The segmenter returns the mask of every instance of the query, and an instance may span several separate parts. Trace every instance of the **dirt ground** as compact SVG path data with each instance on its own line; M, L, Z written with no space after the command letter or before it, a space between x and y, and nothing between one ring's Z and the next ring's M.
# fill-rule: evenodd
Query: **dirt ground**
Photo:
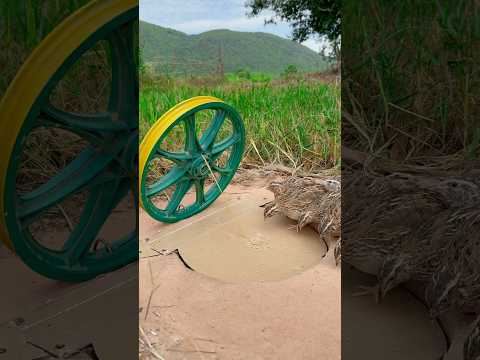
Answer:
M376 280L343 265L344 276L342 285L340 267L335 267L332 258L321 258L324 248L318 244L316 234L307 232L298 234L288 227L292 224L282 218L262 219L260 205L272 199L272 194L263 188L272 178L232 184L215 204L200 215L180 223L170 225L160 224L140 211L140 262L83 284L66 284L46 279L34 273L0 245L0 279L4 296L0 296L0 359L15 359L52 358L34 344L55 353L92 345L100 360L125 358L138 331L130 325L140 319L140 358L172 360L182 359L257 360L282 359L340 360L341 342L343 346L343 359L396 360L438 360L445 349L445 341L440 328L429 318L425 307L408 292L398 287L380 304L374 304L372 297L352 297L358 283L369 285ZM211 253L211 263L222 266L205 266L211 244L205 236L210 233L221 239L224 234L239 234L244 236L231 240L253 252L242 253L237 246L231 254L228 247L222 248L223 253ZM306 257L300 246L319 253L317 258ZM136 288L140 283L139 310L130 306L137 301ZM169 255L159 254L165 247L167 251L180 250ZM188 253L188 249L196 249L197 259ZM193 266L196 271L187 268L182 259ZM238 264L232 254L244 260ZM458 359L457 352L446 359ZM219 272L222 267L236 271ZM252 234L260 235L249 241ZM257 267L263 271L252 272ZM241 258L253 254L250 259Z
M106 360L123 359L127 353L130 359L137 353L136 341L131 340L137 337L137 329L130 325L136 323L138 314L131 304L137 304L138 265L134 264L91 281L79 284L68 284L48 279L36 274L10 253L4 246L0 244L0 279L2 287L0 298L0 359L16 360L49 359L62 358L63 354L80 351L78 355L69 358L79 360L97 359Z
M68 283L52 280L35 273L1 243L0 244L0 349L0 360L20 360L68 358L74 360L87 360L91 359L112 360L136 357L138 352L137 341L138 332L136 325L138 318L137 306L138 300L138 263L131 264L119 270L82 283ZM53 215L51 220L42 224L44 228L38 227L37 237L43 245L61 246L70 233ZM127 201L124 208L118 207L117 211L103 229L105 234L121 235L126 231L130 231L132 223L131 208Z
M243 277L230 276L233 272L227 269L227 281L217 272L209 273L211 266L195 272L186 267L176 252L164 257L156 252L162 249L159 243L167 238L178 240L183 236L203 240L198 232L201 227L215 226L213 218L217 218L217 228L211 228L210 237L222 228L221 221L231 221L225 227L232 228L232 233L241 233L243 228L261 227L248 214L257 210L257 205L243 217L239 214L239 223L243 225L235 229L235 222L228 219L218 220L229 206L239 206L253 200L258 206L272 199L273 195L262 187L268 182L264 179L259 182L230 185L224 194L206 212L184 222L171 225L158 223L141 210L140 215L140 324L144 334L141 338L141 359L156 359L148 349L148 342L165 360L188 359L227 359L231 360L258 359L340 359L340 268L335 266L333 258L322 260L322 252L326 251L319 245L315 261L308 263L306 269L300 267L290 273L284 271L277 281L268 276L289 267L291 261L288 256L277 262L277 268L269 268L265 263L276 263L266 255L278 245L266 239L253 247L252 253L264 249L264 256L254 256L242 267L226 254L228 260L222 259L220 253L210 253L210 261L236 269L261 267L270 269L265 281L265 272L261 271L252 278L250 273ZM302 234L309 240L302 240L300 235L288 228L288 222L280 222L283 227L275 237L294 236L289 241L312 241L322 244L316 233ZM190 246L185 246L179 252L188 265L192 257L186 250ZM207 256L212 243L207 241L203 253ZM233 251L241 258L240 246ZM258 209L261 223L263 210ZM212 219L200 221L200 217ZM243 241L239 235L237 243ZM277 257L283 258L280 251Z
M241 181L229 186L223 195L209 208L201 214L180 223L167 225L156 222L144 212L140 212L140 359L189 360L251 360L289 359L314 360L357 359L382 360L387 359L438 360L446 350L445 337L437 323L431 320L424 305L405 289L396 289L380 304L376 304L370 296L354 296L359 284L372 285L377 280L344 264L344 280L341 285L341 270L330 256L322 259L325 248L309 248L306 238L320 242L316 233L298 234L288 227L292 224L284 219L269 219L264 222L259 206L274 197L265 187L271 178L258 179L251 181ZM303 247L318 254L317 259L299 266L290 266L301 257L296 247ZM243 250L250 251L247 237L260 233L264 237L247 259ZM291 256L276 250L289 246ZM276 252L276 257L269 257L270 252ZM234 239L235 245L225 245ZM276 227L274 236L270 226ZM453 354L448 359L455 359L457 355ZM289 245L280 239L288 239Z

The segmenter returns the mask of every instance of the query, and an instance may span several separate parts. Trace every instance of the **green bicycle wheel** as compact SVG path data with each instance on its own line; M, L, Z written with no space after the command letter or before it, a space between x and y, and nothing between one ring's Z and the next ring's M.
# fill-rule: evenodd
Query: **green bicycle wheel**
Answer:
M0 184L0 201L3 216L0 220L0 237L32 269L49 278L67 281L83 281L126 265L138 258L138 219L132 229L107 243L100 238L105 224L114 210L130 196L130 202L138 203L138 75L136 61L135 33L138 23L138 2L130 0L94 1L70 16L41 43L24 65L8 90L0 106L0 132L4 137L0 167L4 176ZM80 58L96 47L101 41L107 45L110 56L111 80L107 110L97 114L69 112L52 104L52 93ZM36 187L27 190L18 188L18 180L22 175L22 162L32 157L28 138L40 131L52 131L60 138L67 132L76 136L81 147L71 161ZM63 201L69 201L70 206L79 210L77 220L62 244L51 245L40 239L33 228L40 218L60 207ZM50 222L44 232L50 232Z
M243 121L236 110L221 100L213 97L202 96L193 98L179 104L162 116L146 135L140 147L140 190L141 204L148 214L158 221L172 223L188 218L201 212L213 203L222 193L231 181L241 161L245 145L245 131Z

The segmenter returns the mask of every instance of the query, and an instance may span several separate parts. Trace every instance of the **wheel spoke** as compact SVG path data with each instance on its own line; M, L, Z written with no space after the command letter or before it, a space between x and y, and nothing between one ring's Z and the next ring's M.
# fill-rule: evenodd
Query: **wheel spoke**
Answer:
M102 142L105 134L117 132L128 129L124 123L114 120L111 115L107 113L99 114L80 114L67 112L59 109L51 105L47 105L41 112L39 117L43 120L42 124L52 125L72 132L94 143Z
M157 149L156 153L161 157L172 161L176 163L179 163L193 159L192 158L192 157L189 153L185 152L172 152L161 149Z
M165 175L157 182L147 187L145 192L146 196L150 197L156 195L161 192L165 190L169 187L180 181L185 174L186 170L180 167L176 166L171 169L169 173Z
M104 154L98 153L89 148L84 151L73 161L58 174L44 184L29 193L20 195L17 212L19 219L28 219L36 216L45 210L54 206L62 201L70 195L94 184L98 184L99 180L96 176L101 173L110 161L112 157Z
M193 181L189 180L188 181L184 181L178 184L165 210L169 215L174 214L181 203L181 202L191 187Z
M195 181L196 195L196 203L200 205L204 203L205 201L205 193L204 189L205 183L205 179L200 179Z
M234 134L232 136L213 146L211 151L212 157L217 158L226 150L234 145L240 141L240 136Z
M185 121L185 129L186 135L185 150L189 152L192 155L199 153L200 149L200 147L197 136L196 132L196 128L195 115L190 115Z
M134 60L135 52L133 44L134 29L133 28L133 21L123 26L112 34L108 39L111 51L112 71L112 77L111 92L109 102L109 110L113 113L123 117L119 120L123 121L133 128L138 126L136 109L138 108L138 82L136 65Z
M64 245L63 250L65 252L67 261L70 265L74 265L78 264L79 260L87 254L107 220L113 210L128 193L131 188L130 180L124 179L117 180L103 184L97 190L93 192L80 221Z
M212 164L211 166L212 170L217 171L219 173L223 175L227 175L232 173L233 171L234 173L234 169L233 169L226 167L221 167L215 164Z
M206 150L210 149L213 145L216 137L226 118L226 113L222 110L217 110L217 111L213 120L209 127L205 130L200 140L200 144L203 149Z

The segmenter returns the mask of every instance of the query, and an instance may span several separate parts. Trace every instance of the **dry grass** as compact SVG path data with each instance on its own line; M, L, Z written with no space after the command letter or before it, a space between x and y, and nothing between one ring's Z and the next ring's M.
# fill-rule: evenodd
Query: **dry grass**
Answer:
M2 71L0 78L0 99L24 61L28 55L39 42L58 24L66 17L90 0L65 0L61 1L53 0L31 0L27 1L7 0L0 1L0 45L2 50L0 53L0 67Z
M2 48L0 55L0 66L2 73L0 80L0 99L23 64L34 48L57 24L87 1L86 0L61 2L48 0L36 5L36 0L28 2L35 7L23 7L28 3L8 0L0 5L0 44ZM17 190L19 194L27 193L46 183L63 170L83 150L88 146L88 142L77 134L60 128L40 126L31 131L24 141L19 168L16 176ZM110 87L110 74L109 55L105 42L101 42L84 54L69 71L56 87L50 97L50 102L59 108L69 112L90 113L105 111ZM46 246L56 248L60 244L52 244L49 235L54 228L57 232L55 238L62 238L70 233L79 220L87 194L83 192L74 194L55 206L49 209L35 222L30 225L29 229L36 239ZM24 23L27 17L31 23Z
M105 42L101 42L82 56L55 88L49 99L52 104L65 111L83 113L94 113L106 110L108 97L110 90L110 70L108 49ZM25 147L22 154L22 160L17 177L17 183L20 191L27 191L51 178L71 162L80 151L87 146L87 142L76 134L57 128L39 127L31 132L25 141ZM0 32L9 32L11 37L2 37L0 41L3 50L0 54L0 66L2 70L2 75L0 83L0 98L2 97L8 86L32 50L47 32L46 30L33 39L26 34L22 28L6 28L1 27ZM58 8L58 13L53 14L53 9L50 10L52 18L49 22L49 29L59 22L65 16L75 9ZM45 2L44 6L51 6L50 2ZM0 22L7 21L0 17ZM78 6L83 2L78 2Z
M393 160L414 162L419 158L459 154L464 158L474 159L480 155L480 126L477 118L480 111L480 104L477 100L480 96L479 58L478 54L480 49L478 21L478 7L472 0L463 0L451 3L426 2L420 6L411 0L395 4L383 1L367 2L349 2L344 12L344 36L343 53L344 57L342 90L343 102L343 142L349 146Z

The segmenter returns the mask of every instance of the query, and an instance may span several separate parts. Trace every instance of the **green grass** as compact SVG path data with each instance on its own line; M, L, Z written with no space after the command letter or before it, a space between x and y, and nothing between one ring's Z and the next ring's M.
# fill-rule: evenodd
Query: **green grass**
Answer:
M160 82L143 87L140 94L140 130L142 138L154 122L171 107L184 100L197 95L212 95L222 99L237 109L245 121L247 133L247 146L244 162L262 164L278 163L297 168L301 166L307 170L336 167L340 160L340 91L337 86L316 82L290 82L271 84L237 86L229 82L223 85L214 87L202 86L193 86L183 82L179 84L171 79L168 81Z
M246 71L240 72L226 74L226 78L228 82L235 83L241 83L247 80L256 83L267 83L278 76L271 74L260 72L253 72L251 73Z

